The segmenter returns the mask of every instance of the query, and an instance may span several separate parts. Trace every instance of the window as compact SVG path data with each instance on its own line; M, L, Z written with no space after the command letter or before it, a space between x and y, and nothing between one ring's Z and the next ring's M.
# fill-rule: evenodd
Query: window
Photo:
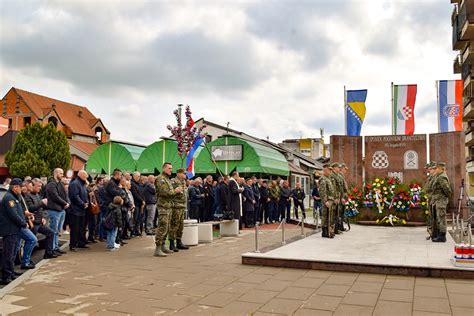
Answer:
M58 123L58 121L56 117L52 116L48 118L48 123L52 123L53 125L57 127Z
M25 128L27 125L31 125L31 117L24 117L24 124L23 124Z
M101 127L96 127L95 132L96 136L100 142L101 140L102 142L102 137L103 131Z
M9 118L8 121L8 129L12 129L12 118Z
M206 134L205 139L206 144L209 144L212 140L212 136L211 135L207 135Z

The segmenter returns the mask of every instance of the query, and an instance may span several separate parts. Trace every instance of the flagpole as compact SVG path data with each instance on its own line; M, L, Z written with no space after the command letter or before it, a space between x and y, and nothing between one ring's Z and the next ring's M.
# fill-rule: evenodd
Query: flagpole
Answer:
M395 125L394 118L395 120L394 114L395 116L394 109L394 103L393 105L394 97L394 85L392 81L391 83L391 102L392 114L391 118L392 124L392 135L395 135L396 133L395 129Z
M440 133L440 112L439 95L439 80L436 80L435 85L436 83L436 87L437 105L437 113L438 133Z
M344 113L344 122L345 122L344 126L345 130L345 134L346 136L348 135L347 130L347 108L346 110L347 102L347 96L346 87L344 84L344 107L343 105Z

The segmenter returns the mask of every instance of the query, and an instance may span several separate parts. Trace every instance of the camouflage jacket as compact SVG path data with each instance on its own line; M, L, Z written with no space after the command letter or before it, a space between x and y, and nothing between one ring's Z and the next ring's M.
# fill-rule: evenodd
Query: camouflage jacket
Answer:
M174 189L180 186L182 188L182 192L180 193L175 193L175 196L173 200L172 208L178 209L182 209L186 208L186 194L187 190L186 181L182 180L177 177L176 177L171 180Z
M162 174L160 174L157 178L155 182L156 189L158 201L156 206L163 209L172 209L173 201L176 195L174 188L169 176Z
M323 175L320 179L319 182L319 192L321 200L323 204L323 205L328 201L333 201L335 197L335 190L333 185L333 181L330 178Z
M452 194L452 190L450 182L445 172L438 174L431 179L429 189L431 193L431 200L434 202L448 202Z
M347 182L344 175L341 173L338 175L341 177L342 183L342 198L343 198L347 200L348 198L348 187Z
M335 199L340 199L342 195L342 188L343 184L341 180L342 180L340 176L334 172L332 173L331 173L329 177L332 183L334 192L333 195Z
M270 199L273 201L279 201L280 197L280 189L277 185L276 187L270 187L269 190Z

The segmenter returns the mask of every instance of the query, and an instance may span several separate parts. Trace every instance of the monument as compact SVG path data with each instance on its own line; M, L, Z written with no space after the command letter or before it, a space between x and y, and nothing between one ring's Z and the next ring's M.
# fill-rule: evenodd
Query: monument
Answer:
M342 136L332 135L330 138L331 147L330 151L332 156L331 160L334 161L347 163L348 171L345 178L350 186L361 187L363 182L363 159L362 136Z

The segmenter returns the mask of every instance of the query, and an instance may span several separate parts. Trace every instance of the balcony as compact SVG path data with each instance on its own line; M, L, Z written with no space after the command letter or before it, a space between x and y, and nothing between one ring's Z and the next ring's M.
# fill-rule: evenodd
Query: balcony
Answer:
M467 131L467 133L465 137L465 146L474 146L474 141L473 132L471 131Z
M462 4L458 11L459 12L456 18L457 22L457 30L460 31L460 40L465 41L474 38L474 7L471 1L467 0L462 2ZM453 28L454 30L454 23Z
M457 74L462 72L461 63L461 55L459 55L454 59L453 66L453 71L456 75Z
M468 122L466 121L473 120L474 118L474 103L472 99L469 99L469 102L464 104L463 113L463 121Z
M453 50L461 50L464 46L466 42L466 41L461 40L461 30L459 22L459 17L457 13L457 7L455 7L452 17L452 42Z
M474 101L474 82L472 81L466 81L465 83L464 81L463 100L463 105L465 106L472 101Z

